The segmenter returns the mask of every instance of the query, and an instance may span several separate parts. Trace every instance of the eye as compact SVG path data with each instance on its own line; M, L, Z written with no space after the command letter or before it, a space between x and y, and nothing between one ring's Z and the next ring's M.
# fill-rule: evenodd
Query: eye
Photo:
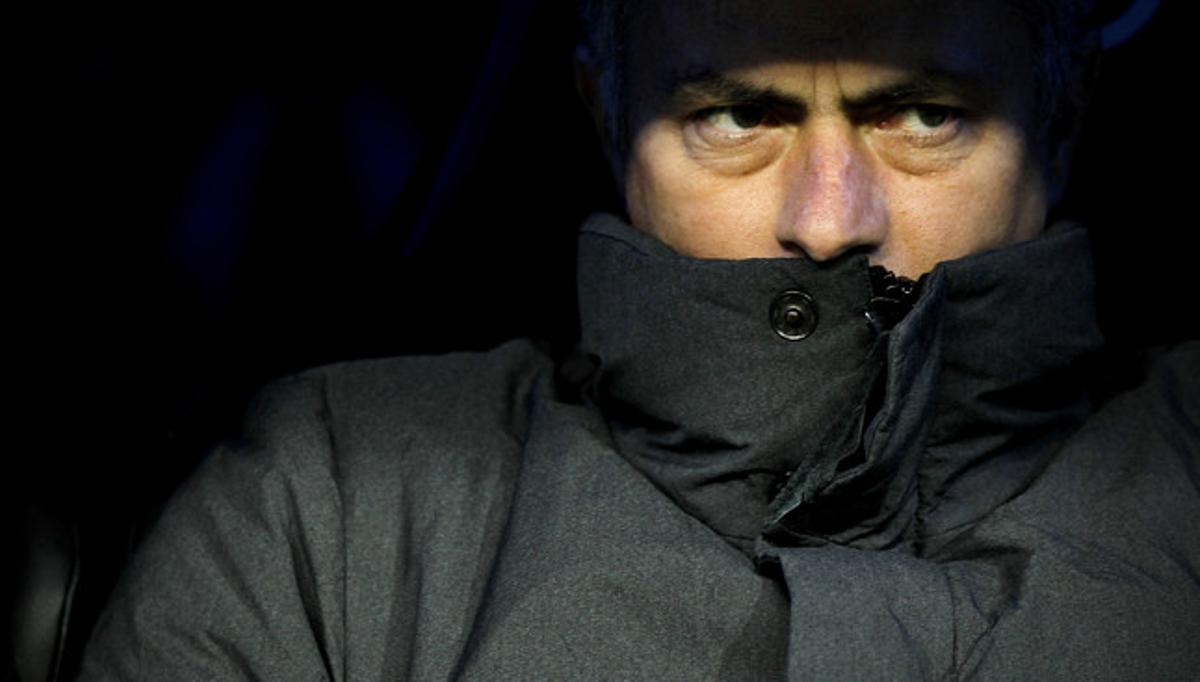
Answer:
M690 115L691 125L704 141L714 145L729 145L745 142L754 137L760 128L772 125L774 121L768 108L753 104L739 104L704 109Z
M738 149L757 141L772 127L776 126L780 123L769 108L758 104L745 103L706 108L689 115L686 127L688 139L692 140L696 149L723 150L731 150Z
M764 107L753 105L736 105L706 110L701 113L702 121L718 129L722 132L734 135L747 132L766 123L768 115Z
M883 131L900 135L913 142L924 145L939 144L953 138L962 124L962 113L958 108L942 105L917 104L903 106L887 115L877 123L877 128Z

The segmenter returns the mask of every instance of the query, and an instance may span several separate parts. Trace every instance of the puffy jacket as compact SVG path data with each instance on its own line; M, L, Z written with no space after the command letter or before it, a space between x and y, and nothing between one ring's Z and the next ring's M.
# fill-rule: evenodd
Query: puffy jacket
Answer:
M941 264L924 279L915 307L894 327L869 316L874 292L863 255L820 264L802 258L740 261L689 260L612 217L597 216L584 225L580 239L581 342L574 355L557 364L528 342L514 342L489 353L357 362L318 369L272 386L252 410L244 438L214 452L172 501L126 575L89 645L83 679L948 679L1191 679L1200 671L1200 388L1200 346L1188 343L1164 355L1139 387L1097 404L1089 390L1102 340L1094 324L1090 259L1085 232L1066 225L1030 242Z

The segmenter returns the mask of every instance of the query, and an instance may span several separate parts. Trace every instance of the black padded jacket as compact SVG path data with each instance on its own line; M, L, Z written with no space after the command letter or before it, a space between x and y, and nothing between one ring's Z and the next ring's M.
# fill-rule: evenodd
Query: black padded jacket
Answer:
M869 323L863 313L873 293L864 256L819 265L802 258L738 261L691 260L609 216L585 224L580 239L581 344L571 358L555 363L528 342L514 342L488 353L359 362L317 369L270 387L252 410L244 438L216 450L171 502L124 578L89 644L82 676L85 680L704 679L1195 679L1200 667L1200 347L1188 343L1164 355L1139 387L1097 404L1089 390L1102 340L1095 327L1086 233L1066 226L1029 242L941 264L925 280L914 308L894 328Z

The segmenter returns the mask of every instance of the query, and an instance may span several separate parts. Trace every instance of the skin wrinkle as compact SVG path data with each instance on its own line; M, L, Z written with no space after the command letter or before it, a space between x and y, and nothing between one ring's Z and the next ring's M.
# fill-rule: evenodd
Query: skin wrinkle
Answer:
M663 0L633 24L630 41L631 145L623 180L631 222L686 255L702 258L744 258L806 255L824 261L852 250L866 250L872 262L914 279L938 262L1032 238L1041 232L1048 203L1042 150L1031 135L1034 101L1031 70L1004 60L1018 49L1029 53L1026 33L1011 17L1006 3L996 0L981 18L946 0L923 2L924 12L882 11L871 21L851 21L862 3L783 3L776 0L712 0L704 13L679 0ZM804 104L725 143L697 103L707 101L716 107L739 103L712 98L742 89ZM939 106L952 113L922 137L911 137L912 113L897 122L863 104L912 97L895 103ZM708 71L732 87L665 89L657 86ZM970 73L957 87L946 87L944 75Z

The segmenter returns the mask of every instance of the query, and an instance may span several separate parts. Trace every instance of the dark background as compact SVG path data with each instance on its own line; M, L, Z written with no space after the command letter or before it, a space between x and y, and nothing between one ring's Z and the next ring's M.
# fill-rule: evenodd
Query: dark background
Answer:
M136 530L218 435L234 430L243 399L262 382L312 365L360 357L487 348L515 336L537 336L560 348L574 334L574 230L588 212L618 207L588 118L575 97L571 60L576 34L573 3L556 0L492 0L373 11L265 14L172 9L123 15L94 9L19 24L18 81L8 87L18 121L8 128L18 176L8 220L9 362L16 409L5 456L6 499L76 530L77 554L92 556L77 603L80 628L87 628ZM1190 204L1197 142L1186 94L1191 79L1189 3L1167 0L1146 30L1109 54L1068 197L1068 212L1089 221L1096 243L1104 329L1118 349L1135 348L1196 336Z

